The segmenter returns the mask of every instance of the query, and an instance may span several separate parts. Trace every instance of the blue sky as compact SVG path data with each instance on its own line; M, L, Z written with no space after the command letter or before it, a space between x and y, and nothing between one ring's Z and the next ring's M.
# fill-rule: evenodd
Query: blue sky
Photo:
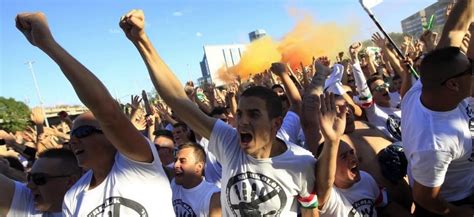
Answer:
M56 64L38 49L32 46L15 27L14 18L19 12L42 11L47 15L50 27L54 36L58 42L87 67L104 83L112 95L124 102L130 101L130 94L139 94L142 89L150 92L153 88L144 64L135 48L126 38L118 26L119 17L131 9L138 8L144 10L146 19L146 31L160 54L181 81L194 80L201 76L199 64L203 56L203 45L242 43L248 43L248 32L258 29L263 29L274 38L279 39L292 29L296 21L289 13L290 7L309 12L317 22L337 22L341 24L356 21L360 27L359 33L354 36L354 40L368 39L376 28L356 0L320 0L294 1L272 0L206 0L202 1L190 0L143 0L139 1L107 0L1 0L0 5L0 96L12 97L20 101L26 101L31 108L39 104L32 77L25 62L32 60L41 94L45 105L50 106L60 104L81 104L73 89ZM385 0L381 5L376 6L373 10L381 23L390 32L401 32L400 20L435 2L435 0Z

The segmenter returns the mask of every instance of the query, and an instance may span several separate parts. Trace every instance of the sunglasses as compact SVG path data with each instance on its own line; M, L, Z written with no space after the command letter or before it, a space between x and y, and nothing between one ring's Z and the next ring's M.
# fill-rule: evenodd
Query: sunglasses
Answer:
M103 134L102 130L100 130L92 126L86 125L82 126L81 126L75 129L71 132L71 136L74 136L78 138L84 138L89 136L94 133Z
M175 157L178 150L177 148L173 148L165 147L168 145L163 145L163 146L159 144L155 143L155 147L156 145L158 152L160 149L164 149L171 150L174 157Z
M441 83L441 85L444 85L448 80L464 76L465 75L474 75L474 73L473 60L469 58L470 66L464 71L458 74L448 78Z
M383 83L385 84L378 85L373 88L373 90L378 92L382 92L387 89L390 85L387 83Z
M38 186L45 185L50 179L59 178L69 177L71 175L63 175L55 176L49 175L45 173L29 173L28 172L27 177L28 182L32 182L36 185Z

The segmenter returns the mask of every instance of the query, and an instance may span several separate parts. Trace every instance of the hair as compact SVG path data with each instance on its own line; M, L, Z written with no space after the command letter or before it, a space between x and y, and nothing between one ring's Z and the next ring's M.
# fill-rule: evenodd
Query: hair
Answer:
M156 137L165 137L169 139L174 140L172 132L168 130L157 130L153 132L153 135Z
M273 90L277 88L280 88L284 90L283 86L279 84L275 84L270 88Z
M276 93L275 93L270 89L265 87L259 86L254 86L256 87L251 87L247 89L243 92L241 96L244 97L256 97L264 101L265 103L269 118L273 119L274 118L281 117L283 114L282 104L281 100Z
M185 123L181 122L176 122L178 123L173 124L173 128L176 128L181 127L185 129L186 131L188 128L188 127Z
M395 74L392 79L393 80L401 79L401 76L399 74Z
M225 114L227 113L225 108L223 107L216 107L210 112L209 116L211 116Z
M183 150L181 149L189 148L193 149L193 152L196 162L200 162L204 164L206 163L206 154L204 149L202 146L192 142L188 142L183 144L178 147L178 150Z
M377 80L382 80L383 82L383 77L378 75L374 75L376 76L372 76L371 78L367 79L367 86L368 86L370 90L372 90L371 85Z
M4 157L4 159L6 159L9 163L10 167L16 170L23 172L25 171L25 169L21 162L20 162L18 158L14 157Z
M82 174L82 170L79 166L75 155L71 150L60 148L51 148L53 149L48 149L38 154L38 158L43 158L58 159L62 160L60 168L64 171L60 171L66 173L71 173L72 171L72 175L77 175L80 177Z
M182 122L177 122L179 123L173 124L174 129L175 128L182 127L184 130L189 131L190 134L189 134L188 138L189 140L194 142L196 141L196 137L193 131L189 129L187 125L186 124Z

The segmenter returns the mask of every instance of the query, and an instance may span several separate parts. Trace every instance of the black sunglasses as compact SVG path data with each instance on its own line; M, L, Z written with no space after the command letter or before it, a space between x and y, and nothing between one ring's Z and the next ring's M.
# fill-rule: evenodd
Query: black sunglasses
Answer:
M81 126L73 130L70 135L78 138L82 138L87 137L94 133L102 134L103 133L102 130L98 129L93 126L87 125L83 125L85 126Z
M474 75L474 73L473 60L469 58L470 66L464 71L460 73L448 78L441 83L441 85L445 85L445 84L448 80L460 77L466 75Z
M36 185L38 186L45 185L50 179L59 178L69 177L71 175L61 175L55 176L49 175L45 173L29 173L28 172L27 177L28 182L32 182Z

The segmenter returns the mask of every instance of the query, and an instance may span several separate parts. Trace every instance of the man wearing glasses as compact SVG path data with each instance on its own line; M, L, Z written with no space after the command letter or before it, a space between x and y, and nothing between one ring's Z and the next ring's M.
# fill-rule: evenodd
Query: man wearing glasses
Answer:
M61 216L61 208L64 196L66 192L81 176L82 172L73 153L69 150L65 149L50 149L41 153L35 162L28 176L28 182L26 185L22 183L16 182L0 174L0 189L1 193L0 202L0 216L14 217L17 216L27 217L42 216Z
M171 200L172 196L169 182L165 173L154 145L137 130L122 111L120 107L97 77L58 44L50 31L45 15L41 13L23 13L16 17L17 28L21 31L31 44L38 47L53 59L59 66L64 74L71 83L80 99L91 112L85 113L76 118L72 128L70 144L80 166L89 169L66 194L64 198L63 211L63 216L143 216L174 216Z
M472 122L474 114L468 99L471 99L473 65L471 60L458 48L469 26L473 21L474 1L459 0L453 9L448 19L437 49L426 55L420 66L421 77L407 93L402 101L403 120L402 118L403 141L408 162L408 173L413 196L416 205L415 216L474 216L474 155L473 142L474 128Z

